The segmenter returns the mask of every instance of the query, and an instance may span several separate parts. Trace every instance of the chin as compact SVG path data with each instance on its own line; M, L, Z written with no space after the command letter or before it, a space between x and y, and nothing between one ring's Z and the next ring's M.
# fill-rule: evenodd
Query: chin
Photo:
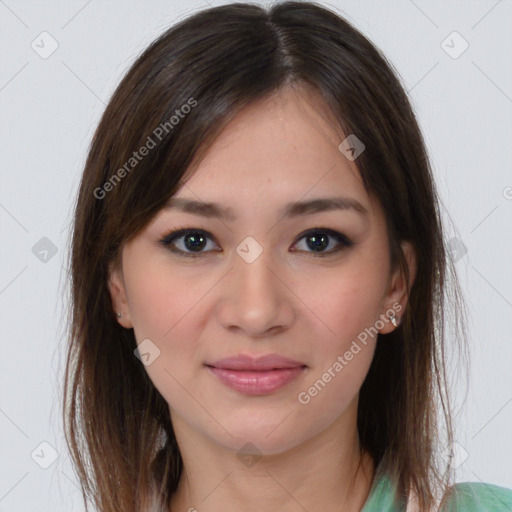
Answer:
M222 436L215 435L214 439L225 448L238 454L249 453L257 456L266 455L277 455L293 448L301 442L296 428L290 424L284 425L286 421L279 425L283 418L282 417L277 421L269 421L267 425L242 424L232 425L223 424L228 432L222 431Z

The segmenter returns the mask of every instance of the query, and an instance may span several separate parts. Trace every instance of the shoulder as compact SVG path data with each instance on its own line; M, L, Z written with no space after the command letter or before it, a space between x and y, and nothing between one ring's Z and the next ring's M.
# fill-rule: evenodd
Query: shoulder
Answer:
M473 482L456 483L448 492L448 500L442 512L505 512L512 511L512 490L507 488L487 483Z

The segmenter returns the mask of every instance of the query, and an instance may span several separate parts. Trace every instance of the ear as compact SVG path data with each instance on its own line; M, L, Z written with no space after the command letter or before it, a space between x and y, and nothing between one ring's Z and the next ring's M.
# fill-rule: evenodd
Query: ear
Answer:
M390 320L390 314L393 310L399 326L401 317L404 315L408 300L407 283L405 273L398 267L397 267L390 281L390 285L387 293L383 300L385 311L383 315L386 320L383 328L379 329L379 333L384 334L391 332L396 328ZM411 243L403 240L401 247L405 257L409 271L409 289L411 289L416 276L417 266L416 254Z
M119 324L126 328L133 328L128 303L126 297L126 290L122 270L119 265L112 263L109 266L108 287L112 302L112 306L117 320ZM116 313L121 313L122 317L118 317Z

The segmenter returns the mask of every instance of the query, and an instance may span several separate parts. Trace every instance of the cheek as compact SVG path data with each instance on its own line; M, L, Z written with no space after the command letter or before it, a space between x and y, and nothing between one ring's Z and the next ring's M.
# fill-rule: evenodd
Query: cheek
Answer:
M306 387L300 391L304 393L298 398L300 403L306 405L313 418L317 414L327 421L331 421L347 408L358 393L371 365L377 340L377 333L372 328L375 322L375 314L370 306L368 296L362 288L355 289L345 288L342 294L338 289L330 295L329 300L319 301L316 308L323 323L318 328L311 354L312 365L309 378L305 382Z
M198 286L194 286L195 281L185 275L176 272L167 264L146 258L143 265L137 265L137 259L133 258L127 268L125 282L134 332L137 344L146 343L143 347L150 347L151 359L145 369L152 382L167 402L182 408L186 406L188 398L179 383L186 383L191 366L198 364L199 351L197 343L200 327L198 317L200 310L200 299L210 287L204 281ZM146 338L153 343L147 346Z
M197 281L188 279L181 273L176 272L169 266L157 260L153 262L146 260L144 265L138 266L135 259L126 283L127 294L129 299L130 311L137 339L141 336L155 339L164 344L170 343L176 333L185 325L190 324L190 319L201 298L201 289L207 285L203 282L199 289L193 283Z
M310 309L309 315L315 325L315 340L312 344L311 361L313 361L311 375L307 382L311 393L306 390L311 400L317 403L330 404L336 410L346 407L358 391L370 367L377 339L376 321L379 319L381 294L384 284L380 270L376 265L369 267L361 258L360 265L353 265L338 269L337 273L330 273L329 278L310 275L298 295L307 298L307 305Z
M324 343L318 345L321 350L332 352L333 348L341 350L361 333L367 332L370 328L375 326L381 312L382 293L384 282L377 268L349 266L334 273L329 274L329 278L316 276L312 276L297 295L307 298L306 302L311 314L317 321Z
M192 369L200 368L203 363L204 353L200 346L201 334L208 319L205 309L211 291L218 280L217 276L211 272L201 274L190 269L176 271L163 256L136 258L133 253L126 267L126 288L135 337L138 345L148 338L156 347L149 345L157 356L145 368L154 385L169 403L180 404L185 399L180 384L189 381ZM138 263L143 260L143 264Z

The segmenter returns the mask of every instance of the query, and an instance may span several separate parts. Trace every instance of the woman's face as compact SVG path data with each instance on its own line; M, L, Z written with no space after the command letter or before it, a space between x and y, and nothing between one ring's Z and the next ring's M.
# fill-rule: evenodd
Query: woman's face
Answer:
M194 206L185 211L176 206L162 210L142 232L122 249L122 271L113 270L109 284L115 310L124 314L119 323L133 329L150 379L168 403L173 423L234 451L251 442L262 453L278 453L303 443L329 428L355 424L358 393L371 363L378 331L384 333L395 329L387 317L392 310L400 317L406 304L405 285L400 274L391 275L385 217L380 205L365 192L356 163L345 157L339 146L346 136L333 130L334 122L317 96L285 89L280 95L246 106L222 133L195 172L174 198L201 203L216 203L217 207ZM299 367L276 370L251 372L207 367L224 358L246 355L256 357L273 353L295 361ZM343 199L346 208L323 207L312 200ZM191 231L172 240L168 234L189 227Z

